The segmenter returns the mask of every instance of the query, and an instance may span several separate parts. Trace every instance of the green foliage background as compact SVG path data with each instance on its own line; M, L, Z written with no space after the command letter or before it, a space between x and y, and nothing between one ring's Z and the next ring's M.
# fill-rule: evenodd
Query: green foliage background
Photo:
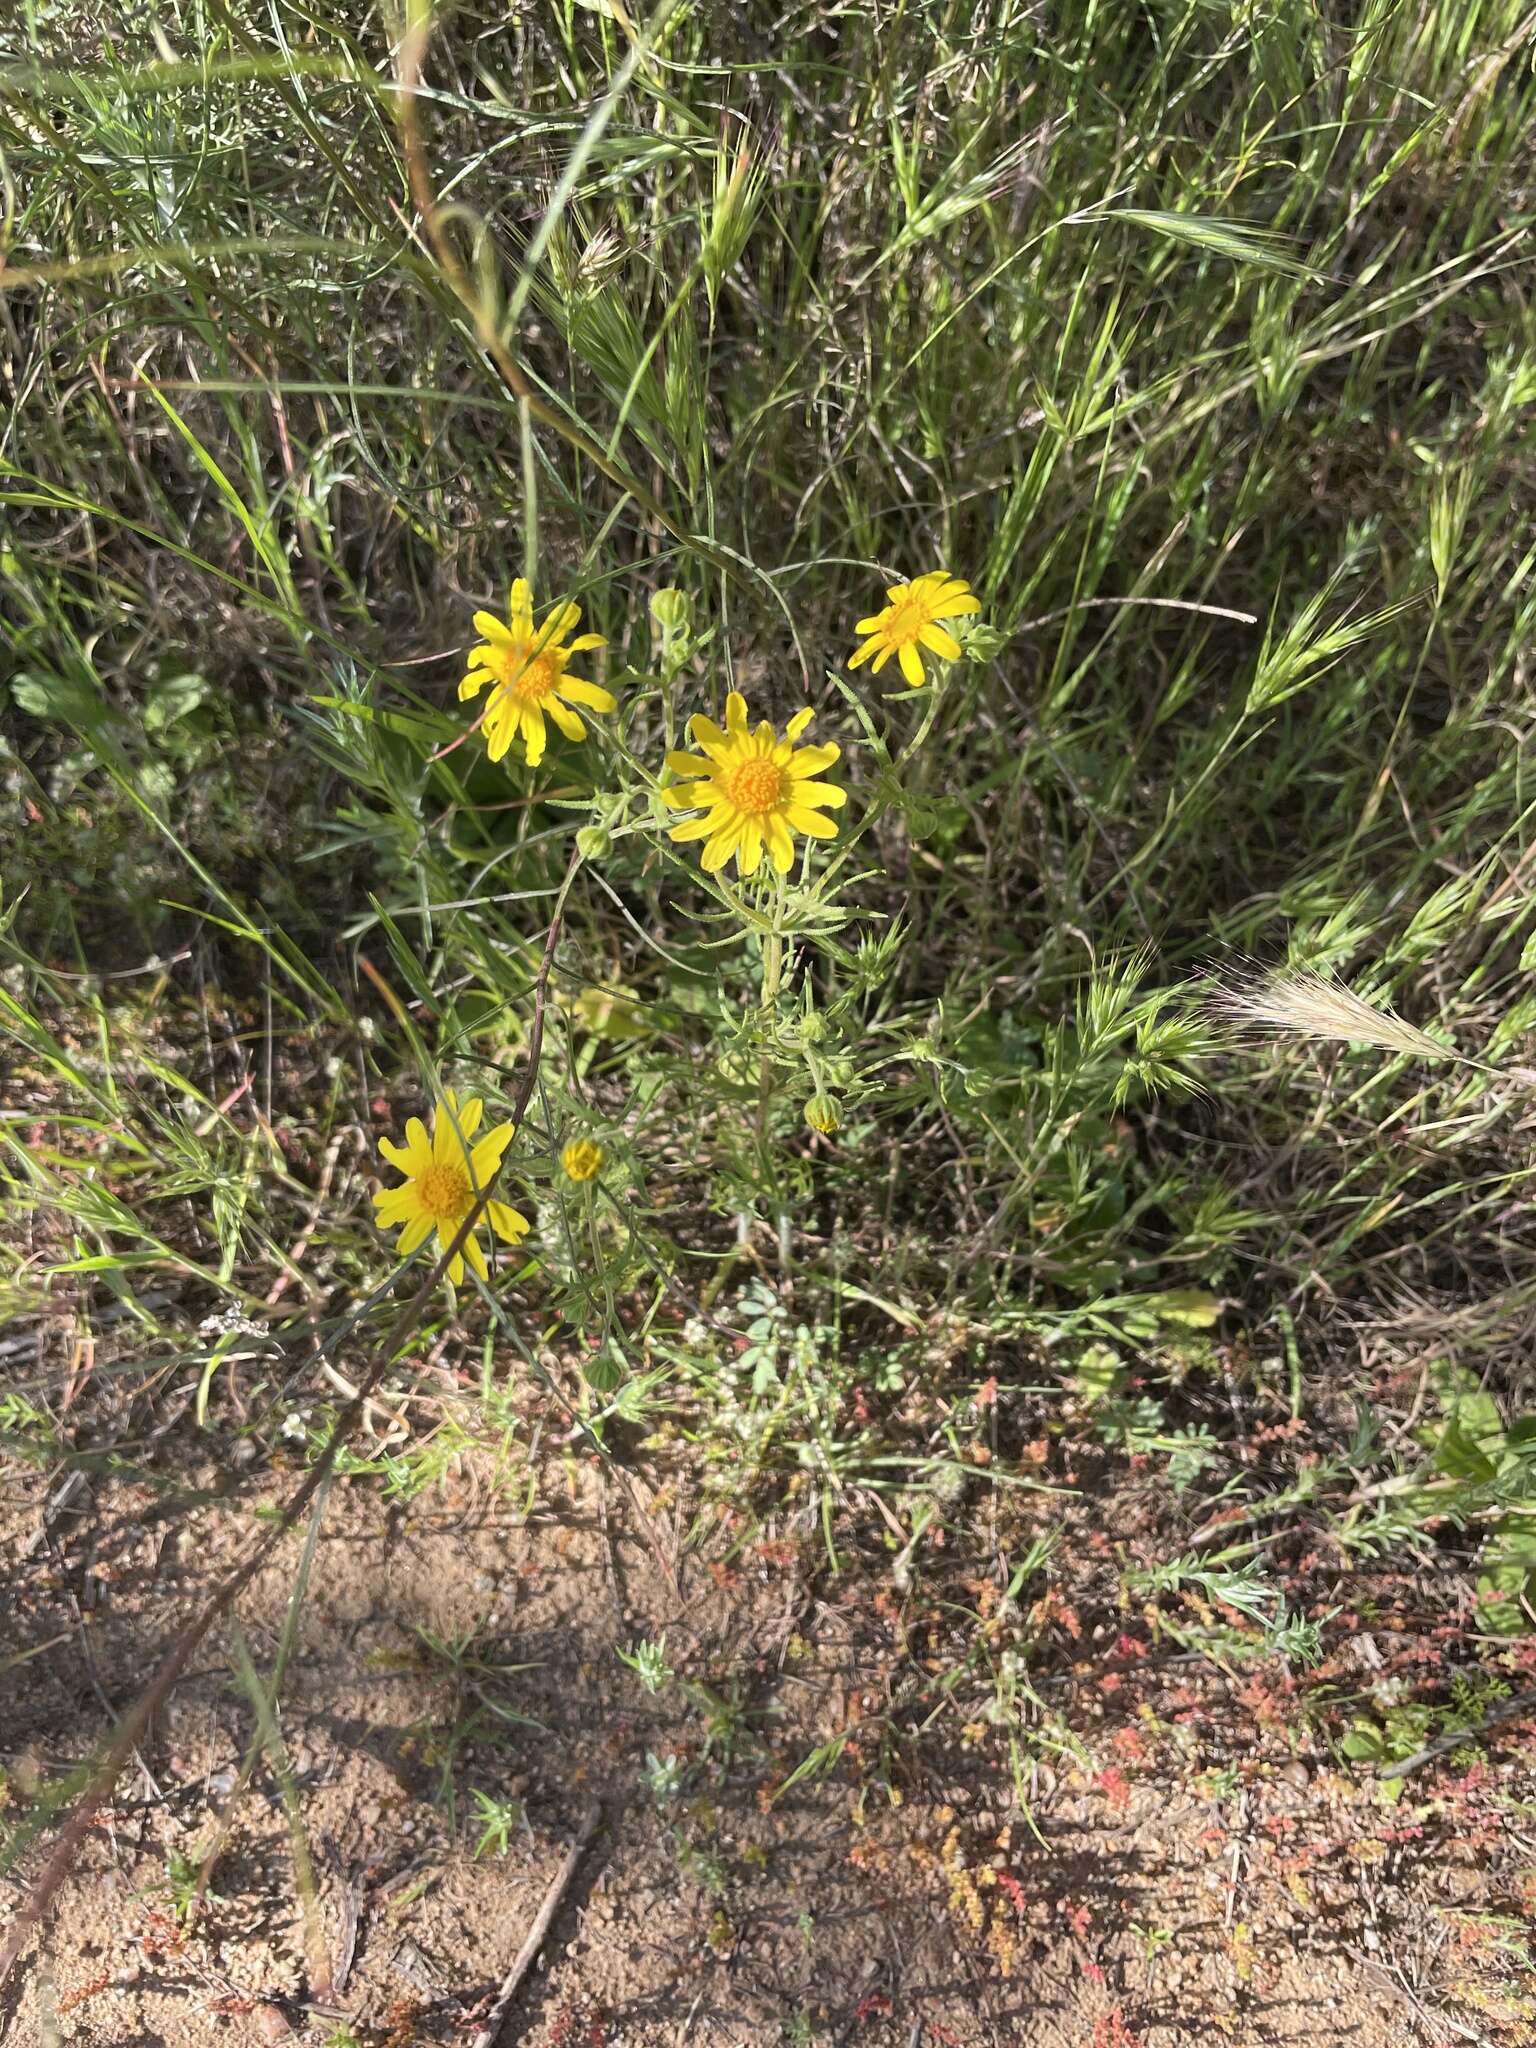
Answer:
M1503 1342L1527 1315L1535 1275L1521 1089L1363 1049L1218 1045L1200 1006L1199 974L1246 956L1324 967L1495 1067L1518 1055L1532 1023L1531 724L1532 66L1516 0L1353 6L794 6L454 6L434 24L414 113L442 236L425 232L396 72L408 24L374 8L186 0L159 10L25 1L1 34L3 517L6 1306L125 1316L140 1338L119 1369L192 1371L209 1428L239 1318L278 1335L258 1379L271 1425L305 1385L282 1334L310 1317L331 1340L369 1318L391 1267L366 1210L373 1141L444 1084L506 1098L552 903L586 827L556 966L552 1035L514 1176L541 1228L486 1301L444 1305L484 1336L483 1402L387 1484L418 1488L469 1440L504 1444L507 1361L549 1339L588 1361L577 1397L592 1429L675 1432L734 1490L744 1469L834 1506L840 1485L925 1486L923 1516L948 1513L942 1441L914 1450L902 1391L1057 1384L1212 1498L1289 1499L1290 1478L1233 1469L1178 1389L1236 1371L1333 1431L1341 1515L1359 1521L1358 1458L1397 1504L1372 1543L1416 1543L1444 1485L1413 1437L1351 1436L1350 1325L1409 1327L1519 1419ZM844 748L852 855L813 856L764 943L760 898L713 892L662 834L653 789L667 740L733 685L779 722L808 700ZM471 615L525 571L606 635L619 718L535 769L487 762L454 695ZM889 696L845 660L884 583L943 564L975 584L987 627L934 693ZM1523 1497L1521 1442L1458 1478L1467 1567ZM595 1191L561 1181L559 1147L585 1133L609 1151ZM1149 1413L1119 1399L1138 1356L1168 1398ZM842 1129L814 1138L801 1111L817 1088L839 1097ZM29 1384L13 1436L48 1437L48 1388Z

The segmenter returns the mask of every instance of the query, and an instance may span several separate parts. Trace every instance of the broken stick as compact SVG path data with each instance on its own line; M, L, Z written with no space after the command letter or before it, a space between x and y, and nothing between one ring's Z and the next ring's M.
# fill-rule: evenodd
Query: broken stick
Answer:
M526 1975L531 1968L546 1937L556 1913L601 1820L601 1808L594 1804L586 1814L562 1866L550 1886L526 1938L500 1988L498 1995L484 2026L474 2039L471 2048L495 2048L512 2003Z

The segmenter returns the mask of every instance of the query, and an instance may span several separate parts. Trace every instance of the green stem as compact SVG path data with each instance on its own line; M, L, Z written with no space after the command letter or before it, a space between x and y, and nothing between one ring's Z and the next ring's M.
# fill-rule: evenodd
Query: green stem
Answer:
M766 1138L768 1109L771 1096L773 1065L770 1038L772 1020L776 1011L783 970L784 940L782 925L786 891L785 876L777 874L770 927L761 940L763 971L760 1025L765 1037L760 1062L757 1137L765 1162L767 1154Z

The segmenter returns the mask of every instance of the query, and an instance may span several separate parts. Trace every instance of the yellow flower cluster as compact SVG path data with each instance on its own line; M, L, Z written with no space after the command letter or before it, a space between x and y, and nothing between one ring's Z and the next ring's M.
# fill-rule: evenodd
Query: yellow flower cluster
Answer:
M714 873L734 858L739 876L757 873L765 852L776 871L787 874L795 858L794 836L834 839L838 826L823 813L846 804L846 791L820 778L841 754L836 744L797 746L815 716L809 707L791 717L781 738L766 719L750 730L745 699L736 690L727 695L725 728L696 713L690 721L690 734L700 754L668 753L667 767L687 780L662 792L668 806L697 813L670 829L676 842L703 841L701 866ZM980 611L967 583L940 570L888 589L886 609L859 622L857 631L868 636L847 664L853 669L872 659L875 673L895 654L907 681L917 687L926 680L921 649L947 662L959 658L962 648L942 622Z
M781 736L767 719L751 726L744 696L732 689L726 698L724 726L694 713L687 728L697 752L669 751L665 765L682 780L661 792L668 808L689 814L669 829L673 842L702 842L701 867L714 874L734 859L739 876L752 877L766 860L782 876L794 865L796 838L833 840L838 826L826 813L845 806L846 790L821 778L841 756L836 743L800 744L815 715L809 706L792 715ZM560 600L536 623L530 584L520 577L512 585L506 622L485 611L473 614L481 639L471 650L458 695L465 701L490 691L480 718L490 759L500 761L519 738L529 766L543 760L549 720L573 743L587 737L580 709L607 715L618 708L610 690L570 670L573 657L605 647L602 635L578 632L582 615L576 603ZM462 1282L465 1262L483 1279L488 1270L477 1230L482 1219L503 1242L517 1244L531 1227L519 1210L483 1196L515 1132L507 1121L474 1142L485 1106L444 1091L429 1134L419 1118L409 1119L404 1147L382 1138L379 1151L405 1178L373 1196L380 1228L399 1229L398 1252L407 1257L434 1234L445 1253L473 1211L476 1220L447 1268L454 1284ZM967 583L940 570L886 589L886 608L857 623L864 642L849 659L850 670L870 661L876 674L894 655L909 685L925 683L924 654L949 663L963 651L945 624L981 609ZM578 1186L596 1180L606 1162L602 1147L577 1137L560 1153L564 1175ZM837 1102L821 1090L805 1106L806 1123L823 1134L839 1128ZM686 640L686 604L673 592L663 623Z
M480 610L473 621L483 638L471 649L458 697L469 701L489 686L490 694L480 718L491 760L500 761L519 737L530 766L542 761L547 739L546 716L573 743L586 737L587 727L576 706L605 714L617 710L617 700L608 689L570 671L571 657L607 646L603 635L575 633L583 613L573 601L558 601L536 625L530 584L520 577L512 583L507 621ZM797 741L813 716L809 708L795 715L780 742L766 721L748 736L744 701L733 691L727 701L726 731L695 717L692 735L710 759L670 756L682 773L731 784L728 793L696 799L724 812L721 824L698 830L675 830L674 838L706 838L705 868L712 872L732 856L728 851L711 860L710 849L729 826L742 825L735 839L747 856L737 864L742 873L755 872L764 845L782 873L790 863L788 830L835 837L835 829L824 819L820 828L787 825L788 793L763 773L731 780L736 771L765 755L781 768L792 759L779 751ZM886 607L856 624L864 643L848 658L850 670L869 662L877 674L893 656L913 688L927 682L924 652L946 663L959 658L962 648L945 623L981 610L967 582L940 569L886 589ZM824 766L838 756L835 748L801 750L824 755ZM817 771L796 771L802 781Z

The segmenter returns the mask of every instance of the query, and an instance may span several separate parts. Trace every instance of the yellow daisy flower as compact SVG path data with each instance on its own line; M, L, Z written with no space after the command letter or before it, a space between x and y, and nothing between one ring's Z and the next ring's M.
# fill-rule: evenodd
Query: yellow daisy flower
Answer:
M573 1182L580 1183L592 1181L599 1175L605 1160L605 1154L602 1147L590 1140L576 1139L566 1144L561 1155L561 1163L566 1174Z
M673 752L665 757L670 770L693 779L663 791L663 801L677 810L706 806L705 814L672 826L669 836L675 842L703 840L702 867L714 873L735 855L739 874L750 877L759 868L765 847L776 870L785 874L793 864L795 832L824 840L836 837L837 826L821 812L845 805L846 791L816 778L841 755L837 744L795 746L815 715L809 707L792 716L780 741L766 719L749 732L745 699L733 690L727 697L725 730L699 714L690 719L690 732L703 757Z
M869 636L847 662L850 669L858 667L873 656L873 673L878 673L894 653L898 658L903 675L912 687L920 687L926 680L921 648L948 662L960 658L961 646L940 622L980 611L981 605L965 581L938 570L888 589L886 609L856 623L856 633Z
M396 1248L401 1258L411 1254L436 1230L439 1250L446 1250L462 1221L499 1164L515 1128L509 1121L498 1125L471 1148L470 1143L482 1119L483 1101L477 1097L460 1104L452 1091L447 1091L434 1113L431 1138L419 1118L409 1119L404 1148L385 1137L378 1142L381 1155L407 1177L401 1185L375 1193L376 1221L381 1229L403 1226ZM501 1240L516 1245L531 1229L527 1218L510 1206L491 1199L481 1213ZM462 1283L464 1257L481 1279L487 1278L487 1261L473 1231L447 1270L453 1283Z
M538 627L534 624L531 586L521 577L512 584L508 622L504 624L488 612L475 612L473 622L484 638L469 652L468 670L457 691L460 701L474 698L488 683L493 689L483 721L490 759L500 761L516 736L522 736L529 765L539 764L546 748L546 712L566 738L577 742L586 736L586 725L573 704L606 713L617 709L617 699L603 687L567 671L572 656L606 645L604 638L592 632L569 638L581 621L581 609L572 602L557 603Z

